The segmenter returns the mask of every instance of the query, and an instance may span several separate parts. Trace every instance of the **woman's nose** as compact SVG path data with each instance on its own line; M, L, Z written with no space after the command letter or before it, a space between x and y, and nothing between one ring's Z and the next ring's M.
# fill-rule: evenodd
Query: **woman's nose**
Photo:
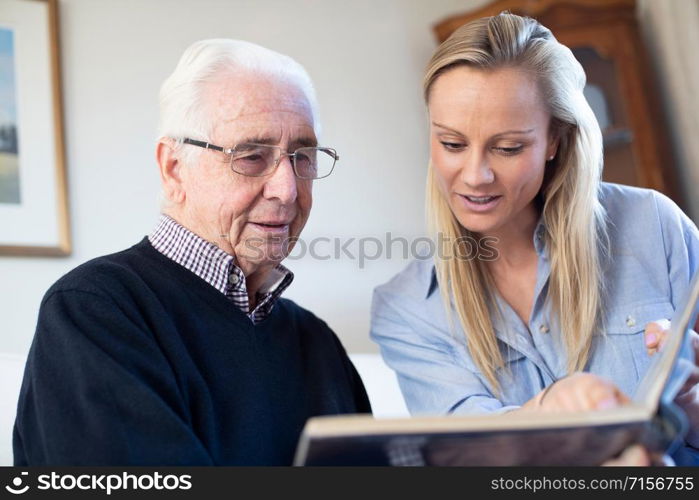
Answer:
M491 184L494 180L494 173L489 164L487 157L483 154L471 149L466 156L461 171L461 179L464 184L474 187L485 184Z

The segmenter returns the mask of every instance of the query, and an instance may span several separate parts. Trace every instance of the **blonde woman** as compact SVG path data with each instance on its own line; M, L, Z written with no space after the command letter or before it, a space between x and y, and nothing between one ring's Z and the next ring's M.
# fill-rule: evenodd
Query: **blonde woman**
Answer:
M649 366L649 352L656 348L666 326L653 321L670 317L699 265L699 230L672 201L655 191L599 182L602 169L602 134L583 93L585 74L569 49L558 43L547 28L532 20L507 13L464 25L437 49L429 64L423 85L430 118L430 162L427 185L427 214L436 239L448 242L432 258L416 260L388 283L375 289L371 336L380 345L385 361L396 371L408 407L413 414L467 414L515 411L567 411L609 408L626 402ZM693 373L677 400L689 415L691 428L683 461L692 460L692 447L699 447L699 371Z

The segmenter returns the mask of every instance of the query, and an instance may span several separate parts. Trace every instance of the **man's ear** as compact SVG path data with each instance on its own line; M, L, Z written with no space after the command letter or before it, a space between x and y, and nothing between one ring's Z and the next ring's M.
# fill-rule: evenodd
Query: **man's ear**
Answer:
M163 137L159 139L156 148L156 158L159 168L163 193L168 200L176 204L181 204L185 199L185 192L181 176L181 170L183 165L176 154L176 143L172 138Z

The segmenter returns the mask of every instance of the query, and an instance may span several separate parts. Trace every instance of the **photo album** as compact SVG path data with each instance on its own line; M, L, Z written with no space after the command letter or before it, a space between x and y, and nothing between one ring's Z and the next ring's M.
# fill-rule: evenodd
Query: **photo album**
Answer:
M671 321L671 330L660 353L655 355L630 404L607 410L555 414L530 412L515 412L499 415L421 417L396 419L376 419L369 416L328 416L309 419L300 438L294 465L317 466L321 465L354 466L392 465L397 466L487 466L598 465L617 455L629 445L640 442L652 451L670 453L683 443L687 428L686 415L672 402L689 374L693 361L689 332L696 322L699 298L699 273L692 280L687 294L679 304Z

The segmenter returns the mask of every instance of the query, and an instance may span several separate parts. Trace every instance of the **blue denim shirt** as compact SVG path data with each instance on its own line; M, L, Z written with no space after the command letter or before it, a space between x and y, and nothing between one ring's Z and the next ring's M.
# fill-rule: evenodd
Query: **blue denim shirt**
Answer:
M545 301L550 271L550 264L542 235L544 228L540 220L534 234L534 244L538 257L535 297L529 323L525 324L507 303L498 297L503 323L495 316L492 320L506 367L496 372L502 393L497 397L469 354L464 334L454 310L451 329L443 304L431 259L417 259L387 283L375 289L372 307L371 338L379 344L384 360L396 373L408 408L412 414L469 414L498 413L517 408L553 382L566 374L564 350L558 342L560 331ZM671 318L677 302L687 290L690 280L699 265L699 232L696 226L669 198L652 190L602 183L600 199L607 212L609 222L610 256L604 270L606 293L603 330L594 336L590 358L585 370L613 381L622 391L631 397L651 360L645 350L643 332L647 323L662 318Z

